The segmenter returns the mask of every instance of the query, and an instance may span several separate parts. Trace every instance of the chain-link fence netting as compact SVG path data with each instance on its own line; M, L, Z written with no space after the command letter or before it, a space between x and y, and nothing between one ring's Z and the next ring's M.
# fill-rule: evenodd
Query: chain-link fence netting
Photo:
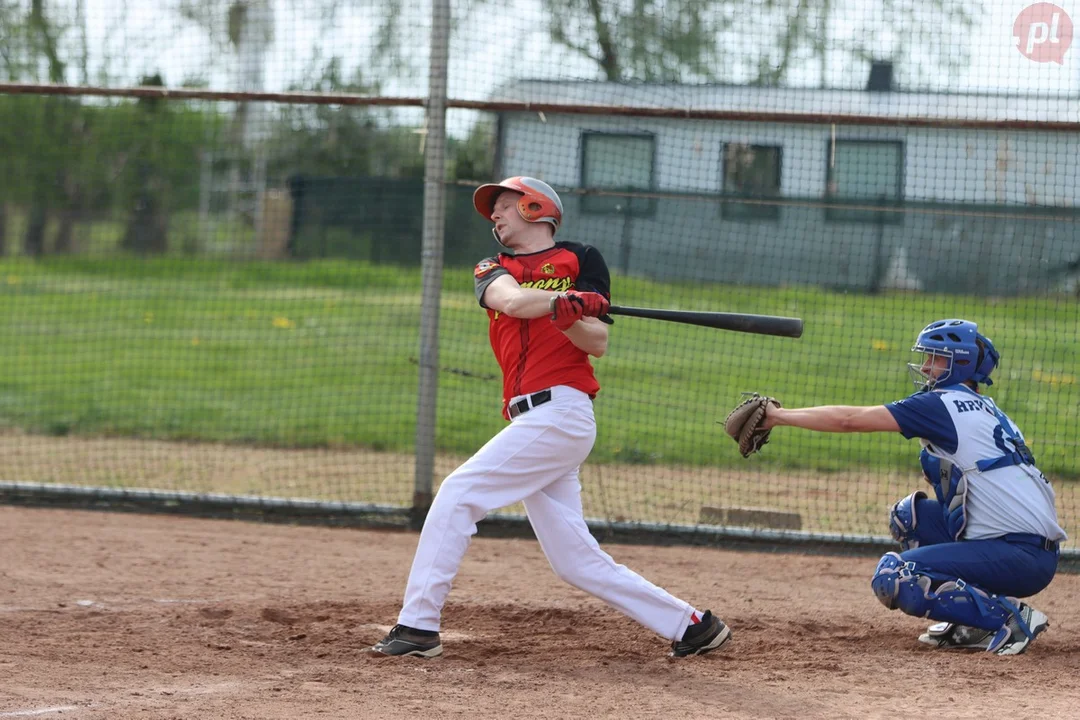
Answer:
M888 504L922 485L917 443L895 434L829 434L779 430L761 455L744 461L717 424L748 390L776 395L786 406L883 404L914 392L905 367L918 330L936 318L975 320L1003 354L990 393L1023 430L1040 467L1055 483L1063 525L1076 537L1080 391L1079 72L1067 9L999 2L859 3L852 1L755 3L454 0L451 7L442 282L439 333L435 483L501 429L501 379L473 291L473 265L499 250L470 198L478 184L518 174L543 178L561 193L566 212L557 239L595 245L612 271L612 299L620 305L801 317L802 339L773 338L629 318L617 319L607 355L596 362L598 441L583 474L586 515L611 522L884 536ZM0 176L0 444L7 459L1 481L411 506L415 488L429 59L432 7L426 2L339 0L180 0L130 4L83 0L0 0Z

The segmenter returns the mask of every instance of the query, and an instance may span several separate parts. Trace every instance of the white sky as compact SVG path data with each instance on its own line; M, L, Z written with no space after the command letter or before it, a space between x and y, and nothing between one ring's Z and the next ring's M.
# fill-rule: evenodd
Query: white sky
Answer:
M238 66L233 53L211 44L205 31L180 20L175 8L180 0L85 0L91 83L106 69L110 84L134 84L145 72L162 71L167 85L178 86L192 78L203 78L215 89L235 88ZM550 44L540 3L535 0L503 0L489 5L464 19L453 41L448 83L451 98L484 99L497 84L515 76L573 79L598 79L597 66ZM967 40L973 62L957 78L942 77L928 89L1043 94L1080 94L1080 63L1075 45L1064 55L1064 64L1034 62L1022 56L1013 43L1013 22L1019 12L1033 3L1025 0L983 0L984 16ZM278 91L303 82L321 45L323 57L340 55L349 74L362 64L370 49L375 17L371 8L382 4L377 0L352 0L350 7L364 5L366 10L344 10L329 28L312 16L319 0L272 0L274 36L262 64L265 90ZM426 95L430 6L428 0L409 0L401 25L411 30L406 44L413 52L413 72L383 81L383 94L417 96ZM842 38L858 31L860 12L869 12L880 0L846 0L850 3L829 35ZM830 84L852 83L852 72L863 73L837 57L829 60ZM817 64L791 75L791 84L817 84ZM1080 23L1080 0L1060 0L1056 3ZM451 132L462 132L472 113L451 113ZM936 43L956 43L956 30L944 28L930 40ZM885 32L873 41L884 48L902 39ZM218 37L224 37L226 0L219 0L213 4L221 8ZM452 5L462 7L460 0L452 0ZM866 78L854 77L860 85Z

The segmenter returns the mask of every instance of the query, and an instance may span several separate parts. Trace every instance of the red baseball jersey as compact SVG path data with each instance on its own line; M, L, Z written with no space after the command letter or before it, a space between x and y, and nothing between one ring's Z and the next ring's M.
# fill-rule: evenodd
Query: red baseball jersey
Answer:
M587 353L577 347L545 316L530 320L517 319L487 308L483 301L484 292L493 280L508 273L523 287L561 292L572 289L596 292L610 298L610 275L604 259L596 248L572 242L557 242L554 247L533 253L512 255L504 253L477 263L474 272L476 296L481 305L488 310L490 342L503 373L503 394L504 416L511 397L529 394L560 384L573 387L594 397L600 389Z

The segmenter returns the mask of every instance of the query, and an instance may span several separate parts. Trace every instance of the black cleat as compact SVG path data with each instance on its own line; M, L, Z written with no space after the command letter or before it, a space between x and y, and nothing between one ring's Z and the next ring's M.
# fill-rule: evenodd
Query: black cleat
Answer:
M731 637L731 631L722 621L707 610L702 617L699 623L688 626L682 640L672 642L670 657L681 657L704 654L720 647Z
M387 636L370 648L371 653L387 656L413 656L427 658L433 658L442 654L442 647L439 632L417 630L403 625L398 624L391 629Z

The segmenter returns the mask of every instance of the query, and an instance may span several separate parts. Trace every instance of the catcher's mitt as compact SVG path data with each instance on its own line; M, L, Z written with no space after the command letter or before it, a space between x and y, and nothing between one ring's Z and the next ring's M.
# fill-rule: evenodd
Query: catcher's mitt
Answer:
M769 441L771 430L762 429L761 426L764 422L769 407L781 407L781 403L774 398L754 393L730 412L724 422L724 430L738 443L740 452L744 458L756 452Z

